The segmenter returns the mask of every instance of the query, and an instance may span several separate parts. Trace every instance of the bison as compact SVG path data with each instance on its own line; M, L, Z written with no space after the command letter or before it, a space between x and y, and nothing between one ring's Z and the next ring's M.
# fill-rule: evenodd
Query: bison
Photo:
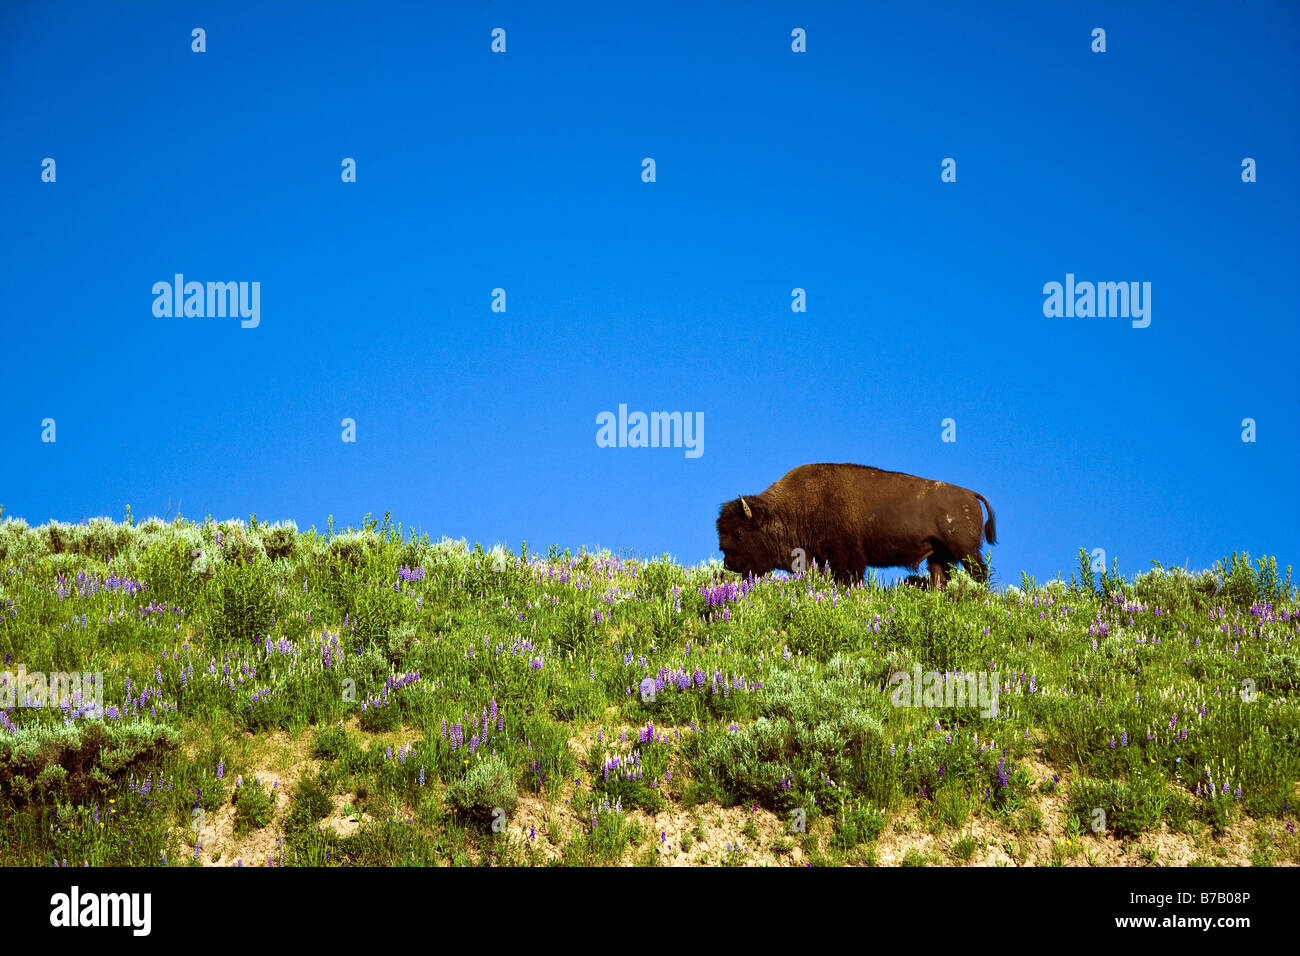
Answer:
M901 566L916 570L927 561L931 587L939 589L947 582L946 566L960 562L976 580L987 582L988 569L980 555L981 536L993 545L997 543L993 509L982 495L965 488L912 475L848 463L799 465L760 494L743 496L721 505L716 525L726 570L760 575L775 569L799 571L811 560L829 565L837 580L848 584L862 579L865 568ZM989 512L984 523L980 501Z

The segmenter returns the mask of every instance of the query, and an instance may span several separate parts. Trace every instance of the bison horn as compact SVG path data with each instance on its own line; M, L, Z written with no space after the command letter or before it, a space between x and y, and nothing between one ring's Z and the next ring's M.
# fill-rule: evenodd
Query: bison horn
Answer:
M753 515L749 506L743 497L741 497L740 502L745 519L752 519Z

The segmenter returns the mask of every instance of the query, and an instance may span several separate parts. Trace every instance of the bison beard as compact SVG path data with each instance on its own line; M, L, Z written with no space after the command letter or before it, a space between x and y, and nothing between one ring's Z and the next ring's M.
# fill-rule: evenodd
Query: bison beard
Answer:
M798 466L760 494L743 496L720 506L717 529L726 569L759 575L778 569L792 571L798 548L807 560L829 565L839 582L861 581L866 567L907 567L916 572L922 562L928 563L931 587L940 588L947 582L946 567L959 562L977 581L987 581L987 568L979 553L982 538L997 543L993 511L987 500L973 491L946 483L860 465L823 463ZM989 511L985 524L979 502Z

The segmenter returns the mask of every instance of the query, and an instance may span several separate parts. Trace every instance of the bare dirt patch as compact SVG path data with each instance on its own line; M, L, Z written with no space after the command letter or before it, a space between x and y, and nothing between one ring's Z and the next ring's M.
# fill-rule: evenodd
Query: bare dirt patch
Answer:
M228 771L223 778L229 786L228 798L217 809L202 816L198 836L199 851L196 858L202 865L265 865L268 857L278 864L280 853L280 832L276 822L288 806L290 789L298 780L316 774L318 762L310 757L312 734L305 732L295 739L283 730L276 730L262 737L248 736L241 741L244 745L239 764L243 769L238 774ZM237 790L235 783L240 777L245 781L260 780L275 801L275 819L267 826L240 836L236 834L234 797ZM186 829L181 841L193 848L195 840L194 829Z

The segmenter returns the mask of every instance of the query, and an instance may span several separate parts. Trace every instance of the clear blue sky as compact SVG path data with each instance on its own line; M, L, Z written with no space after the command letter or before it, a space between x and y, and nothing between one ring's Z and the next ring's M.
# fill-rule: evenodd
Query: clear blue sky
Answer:
M367 511L472 542L602 547L695 562L715 554L718 503L763 488L801 462L850 461L946 480L982 492L996 507L1000 537L993 562L1003 579L1071 572L1077 547L1102 547L1130 575L1158 561L1202 567L1235 548L1300 566L1297 490L1297 316L1300 3L954 3L322 3L8 3L0 4L0 266L4 289L0 505L32 522L161 513L179 500L184 514L357 524ZM193 281L260 281L260 327L244 330L237 319L154 317L152 286L178 273ZM704 451L596 447L596 415L619 407L705 413ZM1151 322L1043 316L1043 285L1076 279L1152 283ZM342 158L358 160L358 182L340 182ZM206 29L207 53L191 53L191 28ZM957 159L957 183L939 181L943 158ZM793 288L807 289L807 314L790 311ZM1091 30L1106 28L1107 53L1091 53ZM942 419L957 420L957 443L940 442ZM1242 158L1257 160L1258 182L1241 182ZM806 29L808 53L790 51L793 28ZM657 160L657 183L641 182L642 158ZM342 418L357 420L357 443L341 442ZM494 27L507 30L507 53L490 52ZM1244 417L1257 420L1258 442L1240 441ZM41 183L43 158L57 160L57 182ZM57 443L41 443L44 418L56 419ZM506 289L508 312L490 311L495 287Z

